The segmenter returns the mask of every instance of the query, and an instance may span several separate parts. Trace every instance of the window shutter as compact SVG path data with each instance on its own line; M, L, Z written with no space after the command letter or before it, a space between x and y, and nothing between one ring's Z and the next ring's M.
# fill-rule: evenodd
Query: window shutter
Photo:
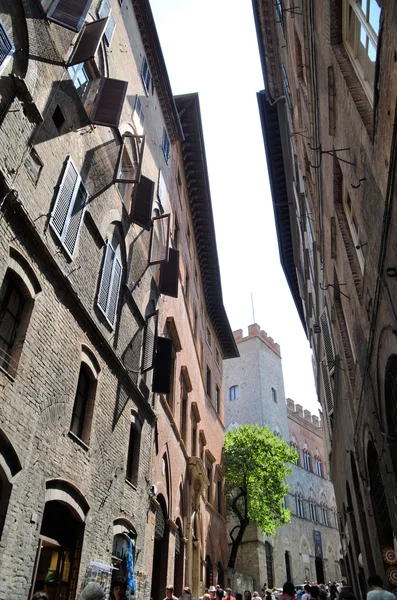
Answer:
M159 201L161 205L163 212L166 206L166 194L167 194L165 182L163 175L161 170L159 170L159 177L157 195Z
M13 45L3 25L0 20L0 66L2 65L8 56L9 56L13 49Z
M112 281L111 283L107 309L107 316L110 323L114 325L116 316L119 297L120 288L122 276L122 266L119 260L116 255L114 255L113 266Z
M161 263L160 272L160 278L159 287L160 293L177 298L178 296L179 270L179 251L171 248L169 250L169 257L168 262Z
M82 63L94 58L99 46L107 24L107 18L102 19L85 24L85 25L69 59L68 65L74 65Z
M154 364L154 369L152 387L152 392L157 393L168 394L170 391L172 364L172 340L168 338L158 337L157 342L156 354Z
M152 369L154 365L155 354L156 346L157 328L158 320L158 311L157 311L147 319L145 326L143 343L142 360L142 373Z
M60 238L62 237L69 210L74 194L76 185L78 184L79 179L79 175L70 157L69 157L67 161L63 177L59 189L50 220L50 224Z
M102 78L91 117L91 123L111 127L118 127L125 98L128 85L127 82L115 79L107 78Z
M107 316L107 308L110 288L111 284L112 276L112 270L115 253L110 243L107 242L105 255L104 262L102 267L102 271L97 303L102 312Z
M138 184L136 184L131 213L131 220L145 229L149 231L152 225L152 219L151 219L153 199L154 189L155 185L153 181L142 175Z
M80 31L90 7L92 0L55 0L47 15L48 19L58 24L74 31Z
M84 212L88 197L88 194L83 183L81 181L80 183L67 226L64 237L64 245L72 257L73 254L83 218Z
M168 214L153 218L153 226L151 232L151 236L150 253L149 264L159 264L168 261L169 249L170 215Z
M332 387L330 375L326 363L325 365L325 358L321 363L321 369L324 388L324 393L326 408L328 415L332 415L334 407L334 400Z
M108 17L108 22L105 31L105 39L108 46L110 45L116 24L112 11L110 1L108 0L103 0L98 9L97 14L100 19Z
M328 313L327 307L325 307L320 317L320 321L323 339L325 354L326 365L328 369L328 371L332 371L335 366L335 352L332 334Z

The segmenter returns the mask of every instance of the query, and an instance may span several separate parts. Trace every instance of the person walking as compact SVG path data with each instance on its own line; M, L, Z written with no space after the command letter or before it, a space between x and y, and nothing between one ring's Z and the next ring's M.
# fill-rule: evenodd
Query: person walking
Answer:
M295 597L295 587L293 583L291 582L285 582L283 586L283 589L282 600L293 600Z
M367 582L371 589L367 594L367 600L397 600L394 594L388 591L383 588L383 582L380 576L375 574L369 576Z

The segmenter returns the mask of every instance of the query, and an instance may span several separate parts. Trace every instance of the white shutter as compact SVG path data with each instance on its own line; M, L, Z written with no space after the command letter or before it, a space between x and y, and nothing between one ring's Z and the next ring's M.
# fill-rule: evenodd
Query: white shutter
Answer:
M111 286L112 275L113 259L114 261L115 252L109 242L107 242L105 256L103 264L100 284L97 303L99 307L105 316L107 316L107 310L110 286Z
M115 254L113 262L112 279L110 290L107 311L107 316L110 323L114 326L116 315L120 289L122 274L122 266L119 260Z
M335 359L336 357L333 339L332 332L329 319L327 307L325 307L320 317L320 321L322 333L325 355L326 365L329 372L333 371L335 364Z
M85 206L88 198L88 194L83 183L81 182L77 189L77 192L69 218L67 226L65 229L64 246L71 256L73 256L74 251L78 237L83 218Z
M67 218L71 203L73 199L76 185L79 179L79 174L70 157L69 157L67 161L63 177L59 189L50 220L50 224L59 237L62 236Z
M108 17L108 22L104 34L105 39L108 46L110 45L116 25L115 19L114 18L109 0L103 0L98 9L97 14L100 19Z

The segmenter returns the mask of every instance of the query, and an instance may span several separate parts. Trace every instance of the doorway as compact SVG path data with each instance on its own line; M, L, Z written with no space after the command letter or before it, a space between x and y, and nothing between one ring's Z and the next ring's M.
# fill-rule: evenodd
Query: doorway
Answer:
M323 562L322 558L318 557L315 558L316 579L317 583L320 584L325 582L324 573Z
M167 584L168 547L169 543L169 527L166 522L167 518L167 514L165 502L163 496L158 496L157 499L159 505L156 510L155 535L152 574L152 586L151 597L155 600L161 600L164 596L164 591Z
M84 528L84 524L77 520L68 506L58 501L50 501L46 503L43 518L36 557L32 588L32 595L37 592L45 592L50 600L59 600L74 599L76 593Z

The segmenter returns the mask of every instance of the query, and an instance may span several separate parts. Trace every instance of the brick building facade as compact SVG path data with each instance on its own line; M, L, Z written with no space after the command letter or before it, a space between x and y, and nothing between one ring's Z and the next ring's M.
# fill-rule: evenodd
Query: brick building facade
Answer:
M197 155L196 179L191 177L181 143L184 135L170 86L149 3L143 0L111 0L71 2L64 0L4 0L0 2L0 175L0 598L27 599L36 590L46 589L50 598L76 598L89 569L115 567L117 574L126 573L126 557L133 546L138 598L163 597L159 584L173 583L174 561L158 563L158 544L168 544L166 556L176 555L176 532L187 557L179 564L178 583L197 585L204 578L206 547L200 540L225 536L224 517L203 499L207 491L207 473L201 459L213 461L213 490L222 479L222 409L215 402L216 386L222 389L222 375L207 355L195 349L205 344L206 327L212 332L214 361L235 355L236 349L223 307L219 271L209 268L203 246L211 247L210 259L217 260L204 151ZM190 446L184 449L176 428L170 449L165 413L170 384L178 401L183 397L189 430L193 416L213 433L214 443L202 436L203 454L199 459ZM191 282L200 315L195 346L186 329L194 317L193 303L189 308L185 270L186 238L190 238ZM181 478L182 495L172 487L173 499L161 483L166 446L170 484ZM170 381L170 365L178 336L183 350L177 353L174 389ZM204 393L207 364L214 374L208 395ZM199 120L198 98L193 94L192 120ZM204 235L194 215L208 219ZM203 178L208 188L193 197L190 187L203 187ZM162 571L152 586L152 565ZM185 378L184 392L179 396L180 372ZM221 563L223 559L214 548L210 554ZM197 494L189 495L189 484Z
M286 0L275 2L259 0L253 3L261 58L266 89L258 94L282 264L313 351L314 372L318 395L323 408L332 479L334 483L348 579L358 597L366 597L366 575L374 571L380 573L391 590L397 587L396 453L394 441L397 437L395 272L394 257L396 228L395 185L396 157L396 114L395 31L397 15L394 1L328 0L324 2L303 1L298 8Z
M280 587L288 580L301 585L305 580L323 582L340 579L341 547L333 486L329 477L329 471L322 420L285 397L280 346L257 325L249 325L247 337L242 330L234 331L240 357L224 365L226 431L245 423L267 426L297 450L300 457L287 478L289 490L285 500L286 507L290 509L291 519L289 523L278 528L274 536L263 536L253 524L248 527L237 556L236 569L252 578L254 589L261 589L264 585Z

